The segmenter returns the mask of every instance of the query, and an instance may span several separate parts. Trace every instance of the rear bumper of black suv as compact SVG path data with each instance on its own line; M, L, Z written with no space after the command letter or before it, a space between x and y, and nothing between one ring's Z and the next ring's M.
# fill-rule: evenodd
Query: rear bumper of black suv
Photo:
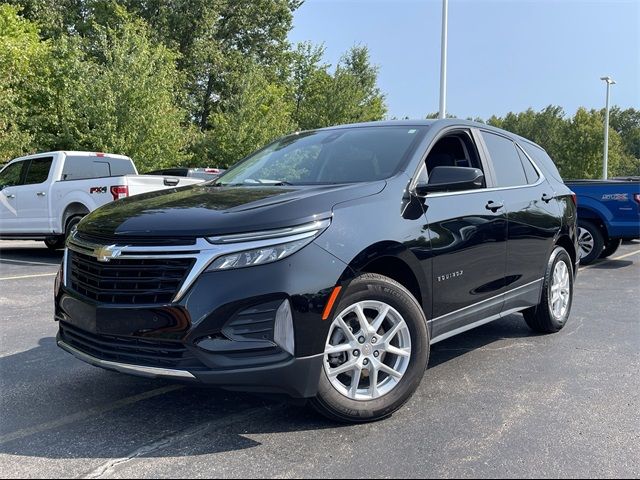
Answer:
M284 261L243 269L204 273L199 276L184 297L173 303L136 305L98 301L78 292L70 280L61 273L55 296L55 318L59 323L58 346L86 363L105 369L133 375L207 384L231 390L285 394L295 398L309 398L316 395L322 368L324 346L330 322L322 321L322 312L335 284L345 272L346 265L316 245L312 243ZM278 308L287 301L291 314L295 347L293 356L274 341L274 323Z

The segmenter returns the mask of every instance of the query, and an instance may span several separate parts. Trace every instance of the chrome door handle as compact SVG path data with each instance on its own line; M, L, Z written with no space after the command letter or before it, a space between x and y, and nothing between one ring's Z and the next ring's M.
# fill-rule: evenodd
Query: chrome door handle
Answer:
M37 194L36 192L37 196L42 196L40 197L46 196L46 192L37 192Z
M5 196L9 199L14 199L16 197L15 194L9 194Z
M504 207L504 203L500 202L489 201L486 205L486 209L491 211L495 213L496 212Z

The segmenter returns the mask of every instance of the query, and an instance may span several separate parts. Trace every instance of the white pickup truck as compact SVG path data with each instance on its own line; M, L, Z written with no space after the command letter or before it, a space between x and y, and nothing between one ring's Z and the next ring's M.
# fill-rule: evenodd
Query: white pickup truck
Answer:
M62 151L57 151L22 157L12 160L0 172L0 239L43 240L50 249L62 248L66 237L82 217L101 206L121 198L147 192L204 182L200 179L176 177L139 175L133 161L128 157L114 154Z

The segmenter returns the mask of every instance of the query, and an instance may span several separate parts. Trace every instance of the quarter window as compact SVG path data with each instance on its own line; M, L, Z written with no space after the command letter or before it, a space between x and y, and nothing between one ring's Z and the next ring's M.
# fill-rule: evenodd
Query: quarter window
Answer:
M537 182L539 178L539 174L538 173L529 159L523 151L518 147L517 150L521 160L525 173L528 184L533 184Z
M482 135L488 149L494 168L497 179L497 183L499 187L506 187L524 185L528 183L521 161L514 142L504 137L486 131L482 131Z
M52 164L53 158L49 157L44 158L39 158L31 160L25 180L25 185L36 184L40 184L46 182L49 176L49 172Z

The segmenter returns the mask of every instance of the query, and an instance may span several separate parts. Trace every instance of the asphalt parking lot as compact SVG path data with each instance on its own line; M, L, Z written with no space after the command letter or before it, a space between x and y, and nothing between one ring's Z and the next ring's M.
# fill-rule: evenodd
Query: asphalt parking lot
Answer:
M518 314L435 345L426 376L413 399L390 419L372 425L344 426L327 422L307 408L253 396L121 375L86 365L56 347L51 288L61 254L52 254L35 242L0 242L0 471L3 477L239 477L514 477L640 477L640 242L626 242L612 258L580 270L570 322L561 333L549 336L532 335Z

